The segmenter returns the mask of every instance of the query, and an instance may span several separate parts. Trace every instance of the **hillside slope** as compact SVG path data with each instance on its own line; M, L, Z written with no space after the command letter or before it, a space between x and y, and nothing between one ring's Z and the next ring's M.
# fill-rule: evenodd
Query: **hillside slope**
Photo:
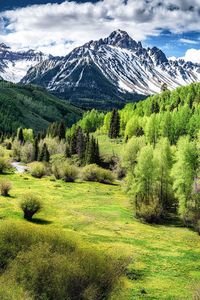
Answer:
M66 121L66 125L69 126L71 125L81 117L82 113L80 109L75 107L71 105L67 102L61 100L54 96L50 94L42 88L31 85L23 86L18 85L3 81L0 84L0 130L6 132L13 132L20 126L32 128L36 131L40 131L46 128L49 123L63 119Z

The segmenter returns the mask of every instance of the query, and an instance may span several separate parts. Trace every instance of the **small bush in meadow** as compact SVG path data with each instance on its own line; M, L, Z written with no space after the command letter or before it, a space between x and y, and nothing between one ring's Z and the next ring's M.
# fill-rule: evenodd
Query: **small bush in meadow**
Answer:
M51 170L56 179L61 179L63 175L62 168L63 170L63 164L59 162L54 162L52 165Z
M161 220L163 211L162 208L162 207L157 198L149 200L149 203L142 203L144 202L138 203L135 207L135 211L136 217L141 219L148 223L157 223Z
M2 174L6 172L7 170L11 168L11 164L10 163L6 158L2 157L0 157L0 174Z
M61 176L64 181L67 182L73 182L78 178L79 172L77 167L73 165L71 165L67 163L65 163L62 168L61 172Z
M83 180L90 181L98 182L102 183L111 184L114 182L114 177L111 171L104 169L94 164L92 164L84 167L82 173Z
M37 213L42 209L42 205L41 201L39 197L34 195L31 193L26 193L28 194L24 195L24 199L22 201L20 205L22 210L23 210L24 214L24 218L28 220L32 220L33 215Z
M45 163L39 162L34 162L30 164L29 165L29 169L32 176L38 178L42 178L45 174L46 176L46 168L44 164Z
M9 191L10 191L12 187L12 183L9 181L5 179L5 180L0 181L0 187L1 195L3 196L7 196L9 195Z

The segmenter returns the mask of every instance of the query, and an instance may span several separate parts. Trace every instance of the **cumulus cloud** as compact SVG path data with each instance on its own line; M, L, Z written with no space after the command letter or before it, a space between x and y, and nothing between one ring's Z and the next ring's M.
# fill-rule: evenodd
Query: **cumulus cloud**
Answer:
M194 63L200 63L200 50L194 49L188 49L185 54L184 57L181 58L187 61L190 61Z
M17 9L5 11L0 13L0 42L4 42L16 49L23 49L32 48L56 55L64 55L75 47L80 45L90 40L98 39L107 36L110 32L119 28L128 32L131 36L137 40L145 40L146 36L158 35L161 29L167 29L175 33L180 33L195 30L199 31L200 25L199 0L176 0L175 5L173 0L139 0L103 0L96 3L88 2L84 3L70 2L66 1L60 4L55 4L35 5Z

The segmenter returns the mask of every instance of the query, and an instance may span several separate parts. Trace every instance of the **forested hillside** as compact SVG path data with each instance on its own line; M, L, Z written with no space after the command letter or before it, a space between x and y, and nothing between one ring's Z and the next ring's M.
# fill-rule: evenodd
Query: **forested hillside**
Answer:
M123 148L121 152L121 160L119 168L123 168L125 176L127 191L131 198L133 199L135 216L149 222L163 222L172 212L180 216L184 224L192 226L200 232L200 219L199 198L200 186L199 182L200 174L200 156L199 152L200 138L200 84L196 83L188 86L179 88L172 92L166 90L160 94L151 97L136 104L128 104L125 108L120 111L115 109L103 116L99 113L99 120L95 115L95 111L85 114L82 120L72 127L70 133L73 138L77 135L77 128L82 127L83 131L96 132L95 136L103 141L101 135L107 135L112 143L120 143ZM117 149L115 156L119 156L119 147ZM100 142L100 154L102 148ZM110 147L107 141L107 148Z
M70 126L80 118L82 114L82 111L74 106L70 105L67 101L63 101L52 95L47 92L42 88L31 85L23 86L3 81L0 81L0 131L13 133L19 127L26 127L34 129L37 132L47 128L50 123L58 120L64 119L67 126Z

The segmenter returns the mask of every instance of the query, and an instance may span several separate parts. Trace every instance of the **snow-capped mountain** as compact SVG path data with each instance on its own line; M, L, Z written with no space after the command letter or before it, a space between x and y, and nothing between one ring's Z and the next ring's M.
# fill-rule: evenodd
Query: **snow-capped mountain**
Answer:
M125 31L118 30L111 33L109 37L95 41L91 41L80 47L76 48L65 57L50 58L38 64L31 68L21 82L24 83L34 83L39 84L45 87L49 90L73 102L77 103L77 98L84 107L89 99L101 100L106 101L120 101L132 100L140 95L147 95L159 92L163 83L166 83L169 89L173 89L181 85L185 85L200 80L200 65L180 60L173 61L168 59L162 51L156 47L150 48L144 48L141 43L133 40Z
M1 42L0 47L0 78L4 79L5 80L17 83L18 82L24 77L29 69L39 63L47 59L51 57L47 56L40 52L36 52L32 50L29 50L25 52L20 52L12 51L8 46Z

